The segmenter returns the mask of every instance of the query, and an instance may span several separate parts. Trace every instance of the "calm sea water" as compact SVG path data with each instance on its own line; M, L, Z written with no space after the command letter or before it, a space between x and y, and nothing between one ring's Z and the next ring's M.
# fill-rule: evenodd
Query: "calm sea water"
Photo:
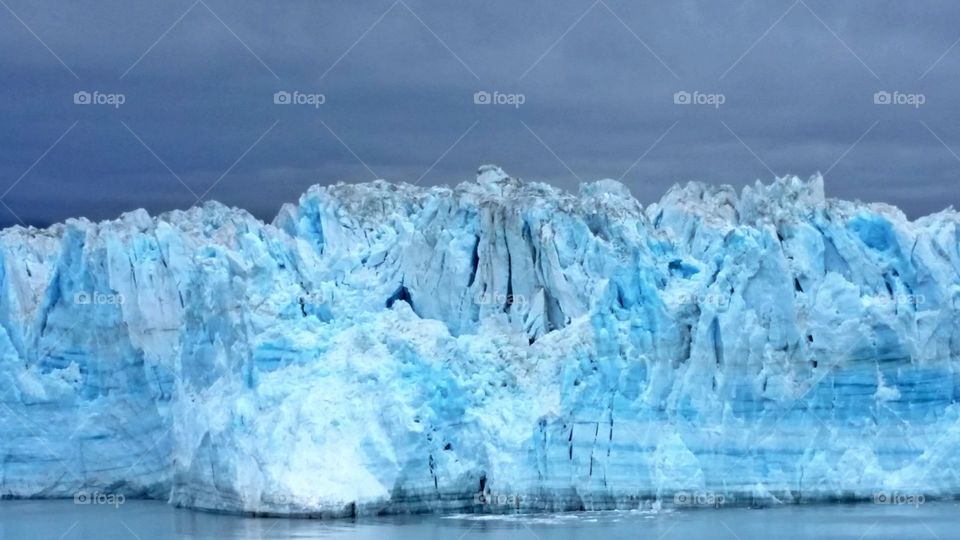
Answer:
M432 516L325 522L309 520L259 519L210 514L172 508L160 502L129 501L118 508L100 505L77 505L70 501L1 501L0 506L0 538L14 540L50 539L54 540L93 539L153 540L158 539L287 539L468 540L498 540L515 539L538 540L588 539L593 540L768 539L920 539L943 540L960 538L960 505L953 503L927 503L917 507L866 504L825 506L796 506L756 510L737 508L711 509L653 513L633 512L612 512L510 516Z

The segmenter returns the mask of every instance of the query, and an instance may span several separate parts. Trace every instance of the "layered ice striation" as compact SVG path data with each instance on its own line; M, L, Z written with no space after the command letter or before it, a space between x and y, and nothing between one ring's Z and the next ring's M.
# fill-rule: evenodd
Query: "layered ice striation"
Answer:
M879 492L921 493L928 497L960 494L960 216L952 209L911 221L894 207L825 199L822 179L783 178L735 191L696 183L674 188L660 201L643 209L624 186L609 179L584 185L573 195L541 183L519 181L488 165L475 180L450 189L378 182L312 188L268 225L242 211L213 203L152 218L140 210L100 224L76 219L44 230L15 227L0 232L0 495L7 497L69 497L82 490L158 498L192 508L272 514L335 516L418 511L493 511L627 508L704 493L741 503L868 498Z

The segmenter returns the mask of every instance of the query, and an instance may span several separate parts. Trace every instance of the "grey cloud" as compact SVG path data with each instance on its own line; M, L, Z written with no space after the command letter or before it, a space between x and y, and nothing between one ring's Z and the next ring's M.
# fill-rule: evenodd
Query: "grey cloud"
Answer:
M41 225L76 215L101 220L140 206L154 212L190 206L195 200L166 167L197 193L203 193L249 149L208 196L270 219L282 202L292 200L310 184L368 180L373 175L414 182L436 162L421 184L462 182L482 163L495 162L514 174L574 189L579 178L618 177L646 152L623 180L643 203L658 199L672 183L694 180L738 185L771 178L769 170L806 176L826 169L829 195L895 203L913 217L960 203L960 125L955 121L960 99L960 46L949 50L959 37L960 6L944 1L911 6L890 2L851 4L814 0L755 3L686 1L674 3L504 1L464 4L417 0L358 3L345 1L261 3L214 0L134 4L113 1L62 3L7 0L9 7L79 76L79 81L6 10L0 10L0 115L0 193L7 190L74 121L79 124L2 199L25 222ZM121 108L73 105L74 91L122 92L128 100ZM328 100L319 108L273 105L274 91L322 92ZM520 107L473 105L474 91L522 92L527 101ZM721 108L674 105L673 93L681 90L724 94ZM872 103L877 90L923 93L927 102L919 108ZM0 227L17 221L0 206ZM277 127L250 149L270 125ZM121 122L142 137L141 145Z

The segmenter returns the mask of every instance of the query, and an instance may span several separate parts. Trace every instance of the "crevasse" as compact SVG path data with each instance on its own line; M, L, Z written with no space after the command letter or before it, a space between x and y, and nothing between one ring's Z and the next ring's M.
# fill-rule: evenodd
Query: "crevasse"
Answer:
M243 211L212 203L151 218L142 209L102 223L74 219L44 230L15 227L0 231L0 491L3 497L70 497L83 490L157 498L192 508L271 514L334 516L421 511L490 511L628 508L673 500L678 493L711 493L738 504L864 498L895 489L939 497L960 494L960 216L951 209L911 221L892 206L825 199L822 179L782 178L736 191L695 183L672 188L661 201L643 209L624 186L610 179L582 185L578 194L510 178L497 167L484 166L477 179L451 189L382 182L312 188L267 225Z

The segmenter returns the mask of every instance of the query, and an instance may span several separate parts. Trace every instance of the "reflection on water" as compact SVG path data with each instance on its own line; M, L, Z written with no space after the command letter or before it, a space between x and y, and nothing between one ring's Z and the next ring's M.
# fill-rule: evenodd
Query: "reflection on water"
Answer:
M485 515L417 516L324 522L316 520L261 519L204 513L172 508L164 503L149 501L129 501L119 507L93 504L75 504L71 501L0 501L0 539L49 539L58 540L93 539L155 540L164 539L319 539L325 538L395 540L504 540L508 539L555 540L586 538L593 540L683 539L692 538L743 540L754 538L803 539L956 539L960 530L960 506L953 502L928 503L917 506L871 504L823 506L794 506L754 510L742 508L704 509L668 512L592 512L501 516Z

